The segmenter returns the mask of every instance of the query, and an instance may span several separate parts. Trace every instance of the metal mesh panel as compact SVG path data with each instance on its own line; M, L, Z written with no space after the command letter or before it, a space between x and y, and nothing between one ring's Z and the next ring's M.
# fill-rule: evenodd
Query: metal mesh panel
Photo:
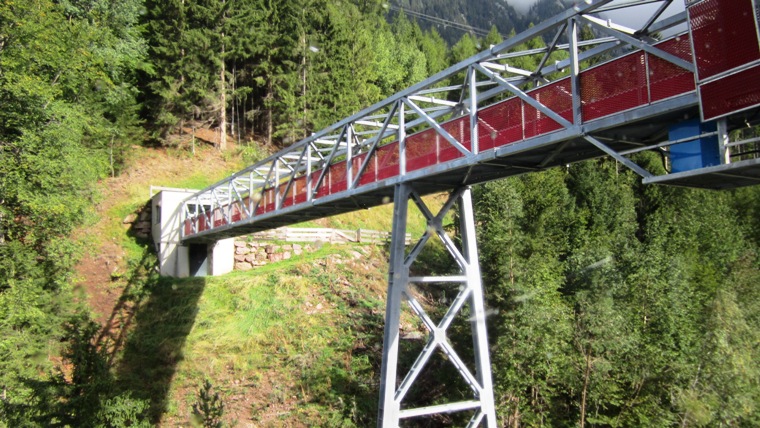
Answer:
M307 199L307 184L306 180L307 176L302 176L295 180L293 184L294 200L295 203L298 204L305 202Z
M334 164L330 165L330 188L329 193L334 194L343 191L347 190L347 178L346 176L347 172L346 161L342 161Z
M259 204L256 210L256 214L262 214L270 212L274 209L274 188L268 188L263 191Z
M427 130L413 135L406 139L406 163L408 171L412 171L436 164L437 160L437 133L432 129Z
M317 198L325 196L329 194L330 170L326 173L321 184L317 188L317 182L323 170L317 170L312 173L312 184L317 190L315 195Z
M644 64L645 59L643 52L637 52L582 72L580 76L582 111L583 118L587 121L613 114L648 103L648 98L646 80L646 72Z
M294 202L294 187L292 186L288 190L288 182L286 181L279 186L279 192L282 198L282 207L286 207L291 206ZM287 195L284 191L287 189Z
M677 95L695 90L694 76L691 72L653 55L646 54L648 64L650 88L650 96L652 102L662 100ZM657 44L656 47L687 61L691 62L692 58L690 42L688 35L682 35Z
M572 122L572 91L570 79L566 78L557 82L550 84L529 92L529 95L550 109L564 118ZM550 118L540 111L529 105L524 102L525 128L525 137L528 138L554 131L562 128L562 125Z
M471 142L469 124L469 117L462 117L455 120L443 124L442 127L458 141L469 150L471 150ZM438 139L440 148L439 155L439 162L445 162L465 156L458 149L449 143L446 139L441 136Z
M242 218L242 210L240 206L240 202L236 201L230 205L230 214L231 222L236 222L241 220Z
M398 142L393 142L393 143L379 147L376 152L377 164L377 180L383 180L389 178L394 177L399 175L399 155Z
M219 209L221 208L215 208L213 211L213 216L212 214L213 222L213 226L214 228L219 227L225 224L226 222L224 218L222 210Z
M364 172L361 176L359 180L359 185L363 185L371 183L376 181L377 169L377 151L371 157ZM360 170L361 166L366 158L367 153L363 153L355 158L360 161L355 164L354 168L355 174Z
M752 2L748 0L706 0L689 7L689 16L699 81L701 81L744 64L760 59L760 50L755 21L755 13Z
M746 70L700 86L700 95L704 120L713 119L760 104L760 66L755 66Z
M479 111L478 130L479 150L482 151L501 146L523 139L522 112L522 101L518 98L511 98Z

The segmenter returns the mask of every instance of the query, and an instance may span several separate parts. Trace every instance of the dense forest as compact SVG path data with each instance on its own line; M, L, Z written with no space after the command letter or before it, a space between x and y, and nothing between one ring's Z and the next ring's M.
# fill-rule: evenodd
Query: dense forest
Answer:
M492 28L486 36L463 34L449 44L434 27L424 27L378 0L6 0L0 6L0 363L0 426L150 426L146 402L122 391L103 354L91 341L99 329L73 291L73 267L84 250L70 238L76 228L92 220L98 180L120 173L133 145L156 145L188 150L197 130L214 130L218 148L262 152L287 145L476 53L480 46L496 43L540 15L540 4L523 16L502 2L499 9L519 22ZM476 189L476 209L488 305L496 315L489 318L498 415L502 426L760 426L760 276L758 255L760 248L760 189L749 188L723 193L641 185L636 176L613 161L602 159L483 185ZM469 2L428 2L446 12ZM656 170L658 159L639 158Z

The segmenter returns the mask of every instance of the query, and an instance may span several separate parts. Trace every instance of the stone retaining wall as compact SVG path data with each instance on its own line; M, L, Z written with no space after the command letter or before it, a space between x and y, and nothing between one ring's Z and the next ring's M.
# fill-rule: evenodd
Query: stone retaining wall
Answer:
M297 256L302 254L306 251L313 251L313 246L309 244L304 245L300 244L288 244L280 245L269 243L258 242L236 241L235 244L234 266L235 270L247 270L270 263L290 259L293 255Z

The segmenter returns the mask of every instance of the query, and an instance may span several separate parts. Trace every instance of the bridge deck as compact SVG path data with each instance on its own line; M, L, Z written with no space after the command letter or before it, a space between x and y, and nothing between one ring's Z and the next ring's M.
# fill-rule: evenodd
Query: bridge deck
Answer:
M703 116L690 31L656 42L649 35L687 23L686 11L664 19L654 16L644 30L631 31L598 16L605 6L613 7L612 0L601 0L570 10L352 116L188 198L184 204L182 240L187 243L214 240L283 226L391 202L396 183L412 183L419 193L426 194L609 155L644 177L644 182L715 188L754 184L759 164L752 162L718 168L699 178L699 171L655 177L626 156L642 150L661 150L677 142L669 141L669 129L678 122ZM757 120L752 96L729 100L745 111L735 116L734 127ZM523 70L510 66L511 59L528 55L541 58L537 70ZM526 41L553 34L553 41L548 47L519 52L514 50ZM579 25L587 25L605 37L584 41L578 39ZM724 119L716 134L727 135L729 122ZM722 148L723 164L732 156L726 145ZM443 82L460 79L464 83L442 88ZM612 60L591 67L587 64L616 55ZM731 174L735 181L713 180ZM711 51L708 63L714 62L715 53ZM567 38L567 45L557 43Z

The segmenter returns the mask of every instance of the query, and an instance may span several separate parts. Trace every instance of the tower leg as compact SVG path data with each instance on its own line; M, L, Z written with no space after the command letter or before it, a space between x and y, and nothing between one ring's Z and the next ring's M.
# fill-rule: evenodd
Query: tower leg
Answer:
M432 213L410 184L399 184L395 189L393 225L389 272L389 283L386 313L378 422L378 428L397 428L402 419L444 413L473 411L468 427L496 427L496 421L488 344L486 332L486 314L483 297L483 290L478 260L471 192L469 187L454 190L437 215ZM419 408L404 408L403 403L405 396L430 359L437 352L442 352L472 390L472 400L442 404ZM399 350L399 330L402 301L407 302L412 311L417 315L429 332L428 342L404 378L399 382L398 364ZM430 277L411 277L409 269L429 239L437 235L457 263L460 272L454 275ZM437 324L428 316L423 307L407 289L410 283L460 283L459 292L441 320ZM450 343L447 334L448 328L464 306L468 304L472 331L475 374L471 372ZM407 256L405 249L405 241L409 200L413 200L427 220L429 227ZM462 246L461 251L443 229L442 220L454 205L459 203Z

